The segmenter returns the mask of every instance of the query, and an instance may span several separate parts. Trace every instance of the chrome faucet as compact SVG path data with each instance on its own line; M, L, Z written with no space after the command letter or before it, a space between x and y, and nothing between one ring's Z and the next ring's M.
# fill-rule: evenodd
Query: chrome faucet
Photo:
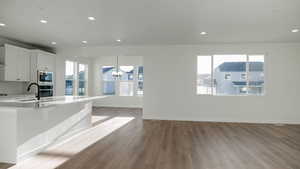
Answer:
M40 99L40 87L38 83L32 82L34 83L29 84L28 89L27 87L27 91L30 91L31 87L31 86L36 85L37 87L37 92L36 97L39 101Z

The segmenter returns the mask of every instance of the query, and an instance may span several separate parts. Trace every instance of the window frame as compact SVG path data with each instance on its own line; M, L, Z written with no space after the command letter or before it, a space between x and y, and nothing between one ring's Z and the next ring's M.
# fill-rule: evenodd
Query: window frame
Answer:
M266 94L266 88L267 84L266 79L266 62L267 54L256 53L252 54L221 54L217 53L219 54L200 54L196 56L197 70L198 68L198 57L204 56L210 56L211 62L211 93L207 94L202 94L198 93L197 86L198 88L198 84L196 83L196 95L201 96L240 96L265 96ZM247 90L246 94L232 95L219 95L214 92L214 68L213 70L214 62L214 55L246 55L246 79L242 79L245 80L246 80L246 84ZM250 94L248 93L249 85L249 78L248 74L249 70L249 56L263 56L264 58L263 70L264 82L263 92L260 94ZM198 80L198 71L196 74L196 81Z

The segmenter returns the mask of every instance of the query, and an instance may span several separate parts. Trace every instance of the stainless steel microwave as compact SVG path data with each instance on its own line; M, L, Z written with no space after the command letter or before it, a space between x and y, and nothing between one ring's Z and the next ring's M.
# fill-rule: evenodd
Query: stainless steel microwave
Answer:
M53 72L42 71L38 71L38 83L41 84L53 84Z

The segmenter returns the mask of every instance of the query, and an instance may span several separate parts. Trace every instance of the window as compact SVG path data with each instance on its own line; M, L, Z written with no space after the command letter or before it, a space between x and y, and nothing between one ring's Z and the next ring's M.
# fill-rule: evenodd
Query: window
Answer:
M264 55L214 55L212 56L198 56L197 67L197 94L216 95L264 95Z
M143 66L138 66L137 77L137 94L138 96L142 96L143 94L143 87L144 73Z
M87 91L88 75L88 65L84 64L79 64L76 62L70 61L66 61L65 64L65 95L71 95L69 96L75 95L84 96L82 95L87 95Z
M225 74L224 80L225 79L226 80L230 80L231 78L231 74Z
M113 66L103 66L102 69L102 94L105 95L110 95L129 96L133 96L137 95L138 96L142 96L143 94L143 67L139 66L135 68L134 66L121 66L120 65L119 70L122 74L123 75L119 78L114 78L111 73L116 71L116 68Z
M66 61L65 64L65 95L73 95L74 91L74 87L75 75L75 62L70 61Z
M78 79L78 95L81 96L87 95L87 80L88 76L87 78L88 66L85 64L79 64Z
M112 72L115 71L115 67L113 66L103 66L102 69L102 75L103 85L102 89L103 95L114 95L116 94L115 89L115 82L116 84L114 77L112 76Z

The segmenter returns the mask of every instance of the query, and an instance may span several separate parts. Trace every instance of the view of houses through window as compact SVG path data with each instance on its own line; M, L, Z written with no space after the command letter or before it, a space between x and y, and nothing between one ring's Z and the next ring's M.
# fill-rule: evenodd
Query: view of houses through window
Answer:
M65 64L65 95L77 95L82 96L87 95L87 91L88 75L88 66L87 64L83 64L72 61L66 61Z
M197 94L214 95L264 95L264 55L214 55L212 56L198 56L197 85Z
M140 96L143 95L143 67L141 66L133 67L135 66L121 66L120 65L119 70L122 74L122 76L118 78L113 77L112 72L116 71L116 68L113 66L102 66L102 91L103 95L111 95L128 96L132 96L136 95Z

